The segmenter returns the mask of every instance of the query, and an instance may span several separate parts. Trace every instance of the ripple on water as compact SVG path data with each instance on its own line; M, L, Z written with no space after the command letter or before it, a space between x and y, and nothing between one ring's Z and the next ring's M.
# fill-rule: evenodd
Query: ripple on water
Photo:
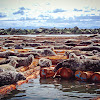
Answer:
M61 80L53 79L41 79L37 78L37 79L30 80L30 82L28 83L22 84L19 88L18 86L17 90L12 91L11 94L10 94L5 97L6 99L3 98L2 100L63 100L61 99L66 100L75 100L73 99L80 100L88 100L92 98L100 95L100 86L99 82L98 84L93 84L84 82L74 81Z

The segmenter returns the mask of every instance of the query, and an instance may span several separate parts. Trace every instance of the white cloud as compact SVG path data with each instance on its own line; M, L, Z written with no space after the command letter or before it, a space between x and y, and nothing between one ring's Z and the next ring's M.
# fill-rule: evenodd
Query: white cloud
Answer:
M100 10L100 5L99 7L100 1L100 0L0 0L0 13L6 13L7 16L3 17L5 18L0 18L0 20L9 20L9 21L2 21L2 25L6 27L8 25L14 26L12 25L16 23L16 26L25 26L29 25L38 26L42 25L43 26L45 25L50 26L54 25L57 26L61 25L64 26L69 25L71 24L67 22L65 23L64 20L71 20L71 18L74 19L76 15L77 17L80 16L100 16L100 12L97 10ZM50 20L51 19L55 20L57 21L54 22L59 21L59 24L56 25L56 23L46 23L46 20ZM24 11L22 11L23 9L20 10L21 7L25 8ZM80 19L83 21L83 20L85 21L88 19ZM21 20L22 17L25 20ZM13 21L9 22L11 21L10 20L15 20ZM57 20L58 18L60 20ZM85 23L81 24L83 25ZM74 23L76 26L75 22ZM7 24L5 23L7 22ZM64 23L62 23L63 21Z

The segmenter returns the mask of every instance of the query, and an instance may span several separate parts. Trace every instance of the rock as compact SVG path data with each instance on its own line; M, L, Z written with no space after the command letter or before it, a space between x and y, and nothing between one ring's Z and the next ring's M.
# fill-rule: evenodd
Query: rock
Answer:
M15 49L22 49L24 48L20 45L15 45L15 47L14 45Z
M5 41L3 42L5 43L15 43L11 40L7 40Z
M7 47L11 47L15 45L14 43L5 43L5 45L3 46Z
M84 41L80 42L80 44L88 45L92 44L92 41Z
M54 46L54 49L65 49L69 50L74 46L70 46L62 45L60 46Z
M87 46L89 47L84 47L79 50L83 51L87 51L98 50L100 53L100 47L96 46Z
M2 58L4 59L0 60L0 65L9 63L10 61L10 59Z
M41 44L39 43L27 43L26 46L37 47L37 46L41 46Z
M40 43L51 43L49 44L54 43L56 43L54 41L50 41L46 40Z
M70 46L77 46L77 44L75 43L65 43L65 45Z

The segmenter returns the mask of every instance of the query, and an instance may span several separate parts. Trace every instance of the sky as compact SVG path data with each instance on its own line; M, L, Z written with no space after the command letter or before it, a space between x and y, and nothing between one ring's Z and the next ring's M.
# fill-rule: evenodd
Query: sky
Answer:
M100 28L100 0L0 0L0 28L39 28L41 27L46 28L50 28L54 27L59 28L72 28L76 26L77 26L80 28Z

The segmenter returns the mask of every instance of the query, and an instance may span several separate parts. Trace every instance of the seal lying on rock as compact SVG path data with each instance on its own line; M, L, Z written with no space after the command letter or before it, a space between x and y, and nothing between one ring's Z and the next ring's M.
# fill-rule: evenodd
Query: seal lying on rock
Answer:
M42 56L56 56L56 53L50 49L43 49L43 51L41 53Z
M50 49L35 49L30 52L32 52L40 54L40 56L44 57L45 56L56 56L56 53Z
M29 55L33 55L35 59L36 58L40 57L39 53L29 52L25 53L21 53L17 54L17 57L28 57Z
M40 60L39 58L39 66L42 67L50 67L52 64L51 60L45 58L41 58Z
M4 64L0 65L0 69L4 71L16 71L15 67L17 63L16 60L12 59L8 64Z
M33 61L34 60L34 56L32 55L27 56L29 57L23 58L19 58L15 56L16 57L10 57L8 58L16 60L17 64L16 64L15 68L17 68L21 66L26 66L26 67L30 65Z
M55 71L56 71L60 68L63 67L65 67L69 68L75 72L76 70L87 71L94 71L92 72L100 71L100 60L94 60L88 59L84 56L78 57L74 57L75 55L72 56L71 54L69 57L70 58L62 62L58 63L54 70Z
M13 84L20 80L25 80L26 79L23 74L19 73L20 72L8 71L3 71L5 72L1 72L0 75L0 86Z
M16 56L16 53L12 51L3 51L5 52L0 52L0 58L8 58L8 56Z

